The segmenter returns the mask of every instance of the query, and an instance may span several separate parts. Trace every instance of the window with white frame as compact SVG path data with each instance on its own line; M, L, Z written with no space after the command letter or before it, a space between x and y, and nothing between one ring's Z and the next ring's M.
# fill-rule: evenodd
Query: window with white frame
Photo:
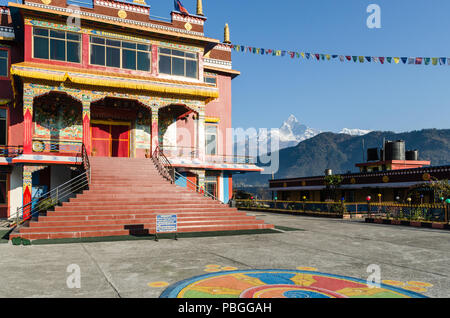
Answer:
M205 130L206 150L206 155L217 155L217 125L211 125L207 125L205 126L206 132Z
M198 78L198 56L196 53L192 53L173 49L165 48L160 47L158 51L159 53L159 73L164 74L187 77L190 78Z
M138 43L104 38L91 36L90 39L90 64L126 69L144 71L151 71L151 46L147 44L142 44Z

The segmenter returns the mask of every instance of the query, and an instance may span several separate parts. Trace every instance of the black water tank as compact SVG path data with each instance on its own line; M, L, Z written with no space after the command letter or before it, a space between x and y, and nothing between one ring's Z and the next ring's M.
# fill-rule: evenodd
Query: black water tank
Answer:
M386 151L385 155L385 159L388 160L405 160L405 141L401 140L396 140L398 141L387 141L385 144L385 151Z
M405 154L406 160L410 160L417 161L418 159L418 150L410 150L406 151L406 156Z
M378 148L368 148L367 151L367 161L378 161L380 160Z

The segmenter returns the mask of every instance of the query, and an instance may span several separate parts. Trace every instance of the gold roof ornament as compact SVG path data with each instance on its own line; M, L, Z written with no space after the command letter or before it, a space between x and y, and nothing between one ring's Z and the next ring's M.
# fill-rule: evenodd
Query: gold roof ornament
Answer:
M146 4L145 0L133 0L133 2L138 4L142 4L146 5Z
M203 11L202 0L197 0L197 15L202 16L204 16Z
M228 23L225 24L224 33L224 43L229 44L231 44L230 37L230 32Z

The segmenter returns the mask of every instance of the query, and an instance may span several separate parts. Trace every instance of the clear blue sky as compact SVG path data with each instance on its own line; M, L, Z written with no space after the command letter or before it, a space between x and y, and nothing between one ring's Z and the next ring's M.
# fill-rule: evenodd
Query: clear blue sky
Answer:
M377 130L407 131L425 128L450 128L450 66L428 66L376 64L332 61L316 62L287 57L260 56L233 52L233 68L241 71L242 75L233 80L233 127L277 128L290 114L294 114L301 122L311 127L327 131L335 131L344 127ZM450 0L294 0L272 1L229 0L225 1L203 0L204 13L208 18L205 35L223 40L224 23L229 22L232 43L249 46L303 52L371 56L450 57ZM367 6L374 3L381 7L381 29L370 29L366 26ZM152 7L150 14L167 17L173 8L173 0L146 0ZM195 13L196 0L181 0L189 11Z

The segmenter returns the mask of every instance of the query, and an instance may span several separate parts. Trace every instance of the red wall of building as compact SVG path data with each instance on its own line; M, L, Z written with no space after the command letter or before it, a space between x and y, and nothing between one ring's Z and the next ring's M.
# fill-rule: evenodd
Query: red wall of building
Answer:
M231 76L217 75L217 83L219 90L219 98L207 104L205 117L220 118L220 122L218 124L218 141L219 139L218 148L218 154L223 155L232 155L232 138L230 129L232 126L232 107L231 84Z

